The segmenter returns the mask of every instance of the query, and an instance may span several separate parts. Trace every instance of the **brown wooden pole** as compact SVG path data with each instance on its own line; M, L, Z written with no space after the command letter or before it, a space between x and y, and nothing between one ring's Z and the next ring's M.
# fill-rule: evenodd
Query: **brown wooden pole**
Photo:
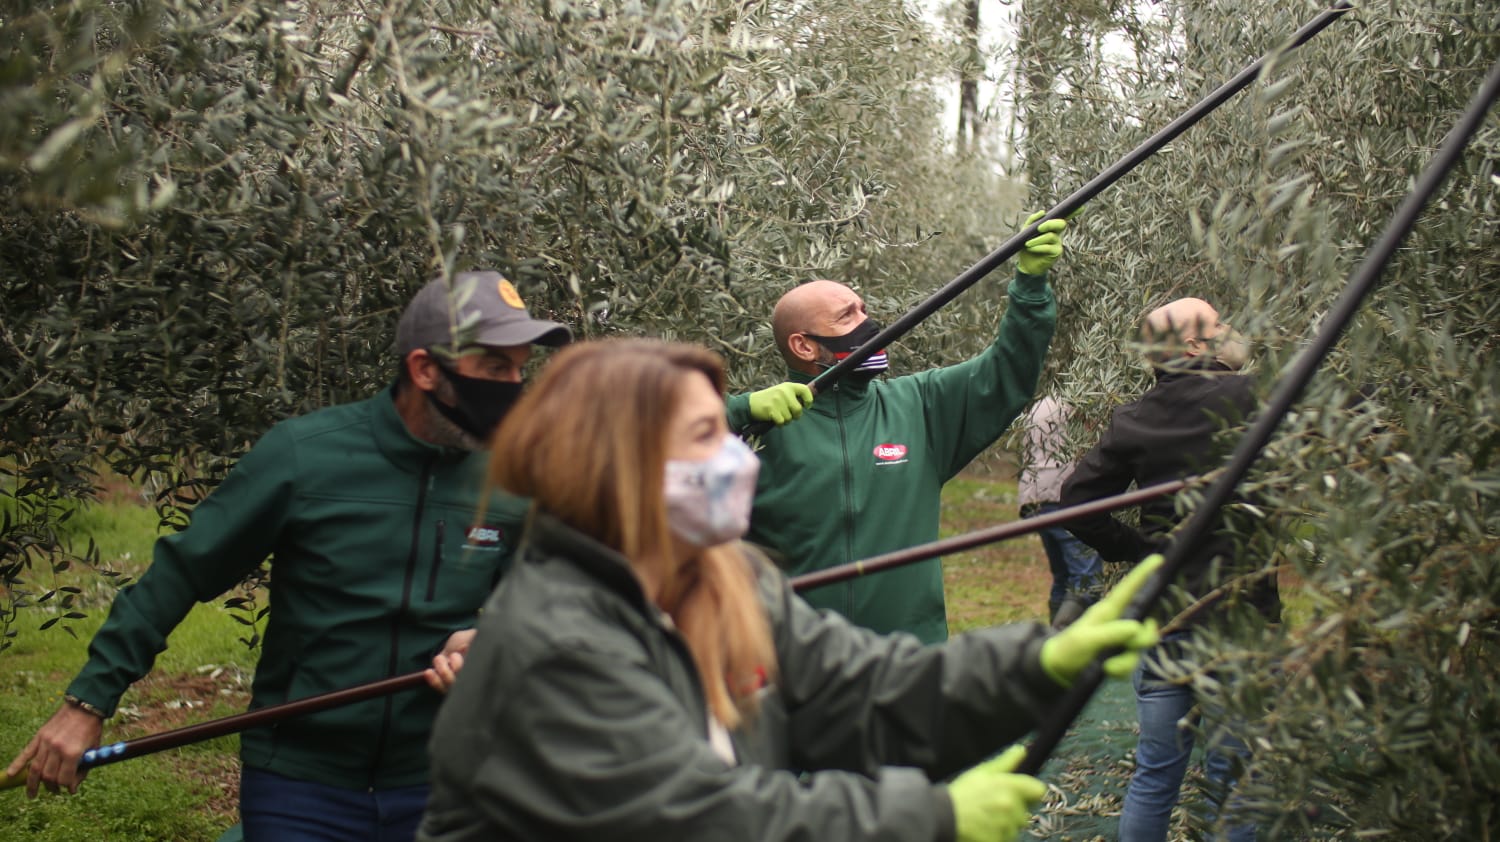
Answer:
M410 673L309 697L126 741L118 742L89 750L80 760L80 769L89 769L254 728L277 723L285 719L351 704L425 686L424 670ZM0 790L21 786L28 780L24 770L13 777L0 776Z
M419 688L425 685L424 671L418 671L147 736L90 749L80 761L80 769L88 769L276 723L286 719ZM1167 482L1006 524L900 550L790 579L791 587L800 592L1036 532L1075 520L1130 507L1186 489L1191 479ZM11 778L0 776L0 790L22 786L28 774L24 771Z
M1126 508L1182 490L1190 483L1186 480L1176 480L1066 508L1018 521L892 552L799 576L789 580L792 587L799 592L829 585L908 564L1040 531L1079 519Z

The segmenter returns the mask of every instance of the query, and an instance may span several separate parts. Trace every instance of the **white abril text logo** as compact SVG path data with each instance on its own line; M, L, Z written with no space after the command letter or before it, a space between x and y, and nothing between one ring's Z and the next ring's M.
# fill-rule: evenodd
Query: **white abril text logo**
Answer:
M877 458L876 467L899 464L907 462L908 449L905 445L889 443L884 443L876 446L873 450L873 455Z
M498 551L503 537L502 530L496 527L477 525L470 527L466 535L465 549L470 549Z

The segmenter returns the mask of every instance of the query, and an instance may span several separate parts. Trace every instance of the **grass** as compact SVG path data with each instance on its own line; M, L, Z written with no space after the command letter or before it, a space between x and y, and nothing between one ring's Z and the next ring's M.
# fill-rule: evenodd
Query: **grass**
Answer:
M77 796L27 799L19 789L0 792L0 840L213 840L237 818L238 738L227 737L95 769ZM253 656L238 640L244 629L216 605L198 605L172 635L152 674L126 692L116 716L106 724L103 741L125 740L244 711ZM38 626L57 615L52 603L21 611L12 645L0 657L0 763L7 764L59 705L67 684L87 659L87 643L104 619L115 586L96 573L78 568L55 573L45 568L23 577L35 593L71 584L83 590L76 603L88 616L42 630ZM102 566L134 577L144 570L157 532L157 516L141 499L112 495L101 503L79 509L66 524L78 552L92 538Z
M1051 577L1039 538L1029 535L944 557L945 597L948 609L950 633L955 634L970 629L1030 619L1045 620ZM1016 484L1012 479L975 469L952 480L944 487L941 539L1017 520Z
M59 842L79 840L213 840L236 820L238 739L229 737L96 769L75 797L50 796L28 801L19 790L0 792L0 841ZM217 605L199 605L171 637L152 674L132 688L122 700L121 711L106 727L104 741L128 739L243 711L254 657L238 640L244 629ZM103 620L114 587L88 571L76 569L56 574L46 572L28 577L34 590L70 584L85 588L78 601L89 617L69 622L74 636L58 625L42 632L37 626L54 614L32 609L22 613L13 647L0 654L0 762L8 762L60 703L66 685L87 658L87 642ZM945 582L952 631L1044 617L1049 574L1038 538L1029 536L946 557ZM77 510L68 527L78 541L94 540L102 565L133 577L144 571L157 530L157 516L140 496L117 488L98 504ZM1015 484L1002 470L977 468L950 483L944 491L944 538L1016 519Z

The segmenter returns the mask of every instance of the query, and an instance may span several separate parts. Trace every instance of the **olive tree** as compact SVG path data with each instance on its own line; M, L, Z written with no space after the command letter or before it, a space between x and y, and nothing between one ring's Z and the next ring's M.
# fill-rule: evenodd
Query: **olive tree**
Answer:
M287 416L374 393L393 377L392 330L403 303L426 280L471 267L495 267L516 281L533 310L569 322L582 337L636 332L707 343L727 356L737 389L782 377L767 325L773 301L793 283L824 275L860 286L877 312L890 317L978 255L1016 219L1015 193L981 164L955 158L943 141L937 82L952 68L952 47L900 1L763 3L724 0L471 2L464 0L250 2L54 0L12 5L0 19L0 177L7 207L0 233L0 508L6 624L25 607L49 600L76 616L86 600L50 575L78 561L100 562L87 548L65 551L58 529L107 468L146 483L174 527L267 427ZM942 328L903 346L911 365L970 353L996 323L994 296L944 315Z
M1500 711L1494 698L1500 619L1496 541L1500 534L1499 407L1500 277L1500 116L1493 113L1389 267L1381 285L1260 460L1246 490L1256 495L1234 513L1248 552L1281 580L1287 621L1272 627L1236 607L1229 624L1198 637L1173 674L1196 687L1208 717L1241 721L1253 754L1233 808L1260 820L1273 838L1490 838L1500 774ZM1309 338L1500 52L1500 14L1492 4L1466 0L1367 3L1296 52L1277 54L1260 80L1096 201L1074 225L1050 387L1078 407L1087 427L1148 386L1133 332L1147 310L1184 294L1206 298L1257 344L1255 373L1264 395ZM1262 53L1272 52L1323 4L1269 0L1257 3L1092 4L1099 13L1066 51L1044 40L1019 43L1020 61L1051 62L1056 71L1023 98L1028 157L1060 192L1070 190ZM1225 818L1200 811L1188 826L1194 836L1209 834ZM1080 428L1073 444L1082 450L1093 435Z

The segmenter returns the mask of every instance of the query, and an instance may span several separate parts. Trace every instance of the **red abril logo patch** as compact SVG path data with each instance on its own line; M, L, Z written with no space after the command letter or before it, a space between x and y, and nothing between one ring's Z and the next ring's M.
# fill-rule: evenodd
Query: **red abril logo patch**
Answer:
M503 533L499 528L483 525L475 525L470 527L466 535L466 545L471 548L478 549L498 549L503 537Z
M873 454L877 459L888 462L900 460L906 457L908 450L906 446L899 444L886 443L875 446Z

